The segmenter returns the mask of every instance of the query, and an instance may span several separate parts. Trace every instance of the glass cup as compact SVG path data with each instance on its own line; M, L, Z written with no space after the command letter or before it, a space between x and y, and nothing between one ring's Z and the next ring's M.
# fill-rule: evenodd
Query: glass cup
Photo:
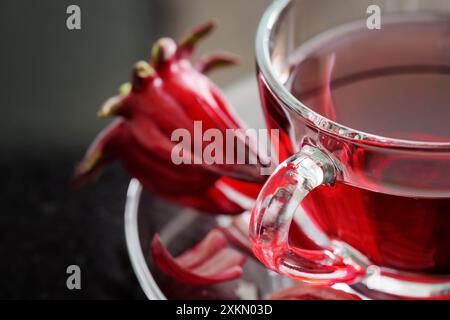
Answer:
M430 298L447 298L450 293L450 113L448 106L450 87L450 7L448 1L428 0L424 1L300 0L277 0L271 5L263 17L257 34L256 47L259 87L264 113L269 129L279 129L279 139L272 141L282 163L268 180L262 190L252 213L250 236L254 253L270 269L299 281L324 285L349 284L358 292L371 292L371 297ZM377 13L382 25L377 27Z

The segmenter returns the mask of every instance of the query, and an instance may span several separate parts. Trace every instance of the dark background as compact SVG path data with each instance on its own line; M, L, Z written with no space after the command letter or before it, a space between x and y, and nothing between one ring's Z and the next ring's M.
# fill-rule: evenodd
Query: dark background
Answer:
M191 27L211 17L218 17L221 27L214 36L203 45L201 52L226 49L241 55L243 59L242 66L233 70L221 72L213 78L221 85L227 85L245 75L253 72L253 40L258 20L270 0L227 1L213 0L102 0L88 1L42 0L1 0L0 5L0 34L1 38L0 63L0 171L0 298L7 299L114 299L121 298L128 299L145 298L132 271L125 245L123 226L123 210L129 176L117 165L110 167L97 182L76 190L69 187L69 180L74 166L94 137L108 123L95 117L97 109L106 98L115 94L120 83L127 82L133 62L147 57L153 42L161 35L178 37ZM72 264L80 265L82 275L82 291L66 289L66 267ZM74 3L81 7L81 30L71 31L66 28L66 7Z

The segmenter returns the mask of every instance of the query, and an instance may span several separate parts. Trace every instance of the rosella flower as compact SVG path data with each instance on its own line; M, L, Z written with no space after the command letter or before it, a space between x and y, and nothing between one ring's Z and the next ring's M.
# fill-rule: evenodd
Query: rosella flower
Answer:
M162 38L154 44L149 62L141 61L135 65L132 76L132 81L121 86L119 95L109 99L99 111L100 117L117 116L116 120L99 135L76 170L75 181L80 182L99 173L106 163L118 159L129 173L138 179L145 189L170 201L209 212L227 214L238 214L250 207L252 203L244 204L229 195L234 193L242 195L241 199L250 198L259 191L259 184L265 180L260 171L270 166L269 162L258 154L255 144L241 134L244 127L220 91L204 74L218 67L234 64L237 58L226 54L216 54L202 58L195 66L190 62L195 45L214 29L214 23L208 22L192 31L177 44L171 38ZM201 123L202 130L214 130L223 136L227 136L232 128L232 138L236 142L231 150L234 157L241 156L245 158L245 164L230 164L226 161L207 162L203 158L210 144L206 141L193 141L192 144L200 143L197 149L188 144L173 141L173 133L181 129L195 136L196 124ZM215 148L214 157L229 157L230 151L225 143L219 148ZM174 162L174 154L188 161L181 163ZM238 181L251 182L242 184Z

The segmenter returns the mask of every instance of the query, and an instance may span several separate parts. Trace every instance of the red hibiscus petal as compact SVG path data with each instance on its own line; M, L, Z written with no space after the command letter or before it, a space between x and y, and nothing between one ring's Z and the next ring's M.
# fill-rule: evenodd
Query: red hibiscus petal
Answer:
M358 296L339 290L337 290L327 286L315 286L307 284L299 284L273 293L267 298L273 300L362 300Z
M251 199L256 200L263 185L262 184L249 182L238 180L228 177L221 177L219 180L220 182L225 184L230 188ZM252 203L252 206L247 209L252 209L253 205Z
M250 219L250 212L247 211L233 219L230 225L226 227L221 227L220 229L231 243L237 248L253 257L253 253L250 244L248 236L249 223Z
M122 120L115 120L99 134L93 143L92 143L83 159L77 166L71 181L73 185L77 186L80 185L90 178L94 177L102 170L106 163L117 157L117 150L123 139L126 139L125 135L126 131L126 123Z
M233 269L238 270L239 268L239 276L242 270L240 266L245 261L245 257L237 251L229 248L225 248L216 252L211 258L207 260L202 264L193 270L194 273L201 274L205 276L214 276L218 274L229 274Z
M193 285L203 285L224 282L238 278L243 274L242 266L245 262L246 257L234 249L228 248L227 240L221 231L214 229L197 245L179 257L175 259L168 251L157 234L153 238L151 246L151 250L152 256L157 266L168 276L177 281Z
M213 256L218 250L221 250L227 247L227 243L226 239L222 236L220 232L214 231L209 232L206 236L201 242L191 249L177 258L176 259L177 263L186 268L192 269L197 267L207 261L209 257Z

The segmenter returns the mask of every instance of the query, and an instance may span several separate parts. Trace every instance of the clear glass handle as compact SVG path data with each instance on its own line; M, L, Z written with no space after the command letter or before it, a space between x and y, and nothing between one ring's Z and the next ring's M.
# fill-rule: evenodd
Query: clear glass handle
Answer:
M310 146L304 146L302 151L288 159L280 165L268 180L261 191L252 212L250 227L250 238L255 255L270 269L300 281L319 284L330 284L338 282L350 283L356 281L361 275L363 268L347 258L341 257L333 247L316 250L308 250L291 246L288 239L290 226L294 216L301 207L301 203L310 191L322 184L330 184L334 182L335 176L335 168L331 160L317 148Z

